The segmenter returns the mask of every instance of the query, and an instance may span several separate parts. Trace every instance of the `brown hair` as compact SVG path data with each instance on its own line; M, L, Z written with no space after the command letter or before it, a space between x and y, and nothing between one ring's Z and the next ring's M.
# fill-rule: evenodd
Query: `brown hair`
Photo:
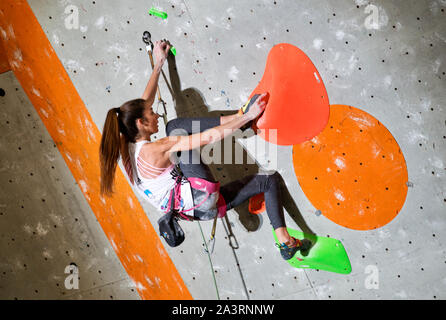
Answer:
M136 119L142 119L146 104L146 100L142 99L136 99L125 102L120 108L113 108L108 111L104 125L99 151L101 177L100 178L100 191L101 195L111 196L113 192L113 185L117 164L120 154L120 134L122 133L126 141L135 143L139 133L136 123Z

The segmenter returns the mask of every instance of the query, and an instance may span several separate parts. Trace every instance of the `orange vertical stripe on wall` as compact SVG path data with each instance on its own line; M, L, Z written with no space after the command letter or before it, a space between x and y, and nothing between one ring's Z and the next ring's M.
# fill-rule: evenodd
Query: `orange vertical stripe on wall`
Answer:
M116 178L116 193L113 198L101 197L99 193L99 179L100 175L98 151L101 135L69 77L28 4L26 0L0 0L0 34L11 68L39 115L58 148L122 264L133 281L142 299L188 299L192 298L182 279L163 246L158 236L121 171L118 170Z
M0 42L0 74L1 74L10 70L9 62L8 62L6 54L1 41Z

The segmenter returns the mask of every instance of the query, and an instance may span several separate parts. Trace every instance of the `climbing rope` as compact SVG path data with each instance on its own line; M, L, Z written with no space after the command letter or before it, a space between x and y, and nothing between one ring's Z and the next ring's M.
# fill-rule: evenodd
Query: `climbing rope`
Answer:
M197 220L198 225L200 230L205 248L206 253L207 253L210 265L211 271L212 276L215 288L216 289L217 299L220 300L219 292L215 276L214 268L213 267L212 260L210 254L211 254L207 245L206 241L201 225L199 221Z
M237 255L235 250L239 248L239 246L234 234L233 234L231 226L229 219L226 214L225 219L227 225L227 227L223 221L223 226L228 237L229 242L229 246L231 247L236 263L240 276L245 293L246 296L248 300L250 300L248 291L244 278L240 265ZM235 243L233 243L231 239L235 239Z

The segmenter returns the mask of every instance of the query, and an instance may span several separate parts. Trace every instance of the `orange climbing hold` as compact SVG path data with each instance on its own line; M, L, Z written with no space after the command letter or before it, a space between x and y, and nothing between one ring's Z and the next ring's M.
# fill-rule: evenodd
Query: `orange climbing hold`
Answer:
M273 47L268 55L264 74L260 82L251 95L267 92L270 94L267 106L263 114L254 125L258 128L257 134L267 141L280 145L293 145L311 139L323 130L328 121L329 113L329 99L322 78L314 65L306 54L298 48L290 44L282 43ZM274 133L269 135L269 129L277 129L277 142Z
M253 214L259 214L265 211L266 209L264 197L264 193L260 193L254 196L249 199L249 212Z
M382 123L367 113L351 106L339 105L332 105L330 112L330 119L325 129L316 137L309 141L293 146L293 162L296 176L303 191L314 207L320 210L325 217L342 226L357 230L368 230L382 227L394 219L400 211L406 199L408 175L405 159L395 139Z

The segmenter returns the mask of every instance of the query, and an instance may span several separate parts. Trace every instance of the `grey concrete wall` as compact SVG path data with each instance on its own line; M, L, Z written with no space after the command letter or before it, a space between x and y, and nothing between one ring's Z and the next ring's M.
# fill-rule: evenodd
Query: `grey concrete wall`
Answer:
M142 94L151 72L150 65L141 40L142 32L149 29L154 39L168 38L177 49L176 70L170 79L175 85L175 100L161 78L160 85L163 98L168 102L168 118L234 112L243 104L262 76L267 54L274 44L287 42L298 46L313 60L325 83L331 104L348 104L368 112L386 126L399 144L407 162L410 185L405 205L397 217L387 225L376 230L359 232L339 226L322 216L315 215L316 209L305 196L296 179L291 161L291 147L279 147L278 169L285 181L289 195L286 199L287 222L290 227L308 228L322 236L329 235L342 241L351 259L353 271L348 276L314 270L293 269L281 259L273 244L273 237L266 216L251 216L245 205L230 211L229 217L239 248L233 250L228 243L227 227L219 220L216 246L212 258L214 270L210 269L198 223L182 223L187 239L179 249L166 248L195 299L216 299L216 291L211 274L215 275L220 299L444 299L446 295L445 215L446 211L445 157L446 153L445 76L445 2L438 0L381 1L349 0L329 1L202 1L158 1L154 4L170 15L164 20L149 16L147 12L152 4L136 1L54 1L29 0L30 4L91 114L97 126L102 129L106 111ZM269 169L267 155L256 159L259 165L212 165L212 171L223 184L260 169ZM74 4L79 13L79 29L68 30L64 23L68 4ZM379 9L378 29L367 29L364 24L368 16L364 9L370 3ZM378 289L366 289L370 266L378 271ZM154 226L159 216L150 205L139 199ZM207 239L213 222L202 222L203 233ZM95 225L93 214L85 211L86 226ZM250 152L249 142L257 137L237 141ZM164 128L161 122L158 137L164 136ZM169 68L167 64L163 70L169 76ZM55 192L63 191L56 183Z

